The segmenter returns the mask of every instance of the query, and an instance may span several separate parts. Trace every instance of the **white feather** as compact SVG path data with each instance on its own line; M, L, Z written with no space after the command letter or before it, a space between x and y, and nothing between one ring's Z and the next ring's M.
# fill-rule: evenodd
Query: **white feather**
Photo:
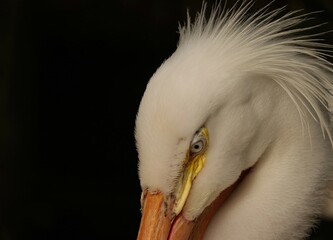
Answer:
M294 11L281 16L282 8L269 13L266 7L252 15L248 14L252 1L244 4L237 10L226 11L218 7L213 9L209 18L205 18L206 6L197 16L192 24L190 17L184 27L180 27L180 39L176 51L161 66L151 78L141 102L136 122L136 138L139 157L139 173L142 189L160 190L166 194L171 194L177 181L185 156L194 133L204 124L208 129L210 136L210 144L207 155L206 165L196 178L184 209L185 216L189 219L194 219L217 197L220 192L235 182L243 170L255 165L252 172L221 209L210 226L205 239L277 239L302 239L308 232L322 212L327 201L327 192L329 181L332 177L332 145L330 115L328 103L332 102L330 91L333 87L332 78L332 64L325 59L327 46L313 39L316 35L301 35L309 29L294 28L306 18Z

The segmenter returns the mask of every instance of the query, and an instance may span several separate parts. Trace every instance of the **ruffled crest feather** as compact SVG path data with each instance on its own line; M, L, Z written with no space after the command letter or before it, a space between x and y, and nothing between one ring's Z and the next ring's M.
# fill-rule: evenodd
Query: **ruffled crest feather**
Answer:
M205 16L207 11L205 2L193 23L188 13L187 23L179 27L180 38L177 48L185 48L189 45L200 44L206 41L213 42L216 49L238 49L230 54L238 54L238 56L227 56L231 59L233 57L239 61L239 66L245 66L238 70L250 73L267 75L279 84L286 92L295 104L299 113L301 123L304 130L308 123L307 116L312 116L321 126L324 136L328 136L332 143L330 124L330 106L332 102L333 76L332 78L333 65L325 58L330 56L331 46L321 42L317 37L325 33L305 34L308 30L314 30L317 26L297 28L300 24L309 19L310 14L301 14L297 11L281 14L286 8L282 8L272 11L268 11L269 5L252 14L248 14L254 1L245 1L236 10L236 3L232 9L221 8L221 4L213 7L208 20Z

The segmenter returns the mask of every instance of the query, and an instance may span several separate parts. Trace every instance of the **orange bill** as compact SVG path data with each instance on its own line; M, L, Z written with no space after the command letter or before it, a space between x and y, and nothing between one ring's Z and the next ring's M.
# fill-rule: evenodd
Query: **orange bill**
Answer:
M146 192L143 203L142 210L142 215L140 227L137 240L152 240L156 239L163 240L167 240L171 226L172 222L172 214L173 206L172 204L168 205L164 197L161 192L155 193ZM171 201L168 202L171 203Z
M164 197L162 193L152 193L146 192L143 203L143 209L141 222L137 240L200 240L202 239L211 220L216 212L242 180L249 170L245 170L241 175L239 179L232 185L223 191L213 202L210 206L208 206L198 218L192 221L187 220L181 212L178 216L174 217L173 209L174 203L174 199L170 197Z

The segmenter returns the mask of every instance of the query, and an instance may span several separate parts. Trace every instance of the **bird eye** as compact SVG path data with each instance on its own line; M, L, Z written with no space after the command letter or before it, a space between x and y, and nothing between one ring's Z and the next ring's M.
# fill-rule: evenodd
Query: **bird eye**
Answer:
M196 154L201 152L205 147L205 140L203 139L201 139L191 144L191 146L190 150L191 154Z
M205 151L208 143L208 132L207 128L203 127L201 127L194 135L194 136L190 145L190 147L189 152L191 156L196 155Z

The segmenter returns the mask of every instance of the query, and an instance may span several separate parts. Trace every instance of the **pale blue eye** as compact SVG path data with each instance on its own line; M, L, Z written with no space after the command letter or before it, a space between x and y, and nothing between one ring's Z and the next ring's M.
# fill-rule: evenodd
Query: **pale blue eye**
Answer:
M195 154L199 153L203 150L205 146L205 142L204 139L201 139L191 144L190 150L191 154Z

